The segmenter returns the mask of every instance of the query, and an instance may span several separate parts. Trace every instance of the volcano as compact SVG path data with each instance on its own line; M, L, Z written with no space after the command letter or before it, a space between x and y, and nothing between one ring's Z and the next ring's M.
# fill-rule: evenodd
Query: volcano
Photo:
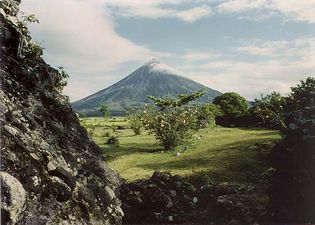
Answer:
M100 115L99 109L101 104L105 104L108 105L112 115L123 115L127 109L140 107L152 102L148 98L149 95L160 97L168 96L175 97L180 94L190 94L199 90L203 90L207 93L197 100L201 103L210 103L217 96L222 94L218 91L210 88L182 76L182 73L154 59L152 59L126 77L114 84L82 99L72 103L72 106L75 111L82 115L89 116L96 116Z

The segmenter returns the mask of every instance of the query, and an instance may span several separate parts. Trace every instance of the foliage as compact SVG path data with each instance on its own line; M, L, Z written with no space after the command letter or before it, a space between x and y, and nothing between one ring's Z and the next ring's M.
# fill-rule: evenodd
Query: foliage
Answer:
M204 91L200 91L189 95L179 95L177 99L173 99L169 97L157 98L152 96L148 97L153 100L158 108L153 110L147 109L144 110L142 120L145 128L155 135L156 139L158 140L165 150L169 150L173 149L181 144L191 136L193 131L197 126L197 111L196 107L189 107L185 105L203 95Z
M291 87L291 92L289 96L288 102L289 102L288 110L292 111L295 110L304 108L309 105L310 98L311 100L313 95L314 97L315 87L315 78L313 77L308 77L305 81L301 80L299 84L297 86L293 87Z
M225 125L233 125L237 124L237 120L248 113L249 109L249 106L245 98L234 92L227 92L217 97L213 100L213 104L218 105L222 111L223 115L219 117L219 121Z
M216 120L215 122L216 117L222 115L222 112L218 106L213 104L203 104L198 107L197 118L197 124L198 128L203 128L207 127L214 128L216 125Z
M88 125L85 120L81 119L80 118L80 122L83 126L84 128L85 126L86 130L90 137L93 137L95 130L96 126L95 128L95 125Z
M16 25L18 30L24 38L26 38L27 41L29 41L31 40L31 36L30 31L29 31L27 26L31 23L39 23L39 21L34 14L29 14L31 15L22 15L20 20L17 21Z
M148 96L149 99L153 100L156 106L160 108L161 111L170 108L180 107L185 105L192 101L194 101L206 93L202 90L201 90L197 92L189 95L185 94L178 95L178 99L174 99L167 96L163 98L159 98L152 96Z
M104 117L106 118L110 117L110 113L109 108L106 104L101 104L100 107L100 112L102 112Z
M111 136L107 139L106 143L108 144L115 145L119 144L119 140L117 136Z
M16 26L16 27L19 32L21 36L20 44L19 49L19 53L18 51L19 56L23 56L27 59L31 59L39 57L43 54L43 47L41 46L37 43L32 40L30 32L27 26L31 23L39 23L39 20L35 17L34 13L30 15L22 15L20 20L17 21Z
M286 126L284 120L285 120L286 112L285 108L286 108L287 101L285 97L281 96L281 94L277 92L272 92L271 94L264 96L262 94L261 99L255 99L255 102L254 111L257 116L265 126L282 130L282 131L286 129Z
M130 123L131 127L131 128L133 131L135 135L140 135L141 133L141 129L143 126L142 119L141 121L142 117L142 113L138 112L130 112L132 113L128 113L128 122Z
M110 132L105 132L104 135L104 137L110 137Z
M62 91L63 89L68 83L69 74L66 72L62 66L60 66L57 68L58 72L58 76L57 76L55 85L57 89L57 90Z

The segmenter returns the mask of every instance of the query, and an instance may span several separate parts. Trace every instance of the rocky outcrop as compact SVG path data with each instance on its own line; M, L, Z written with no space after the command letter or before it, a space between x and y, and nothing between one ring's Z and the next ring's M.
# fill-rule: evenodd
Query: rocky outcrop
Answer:
M20 49L29 46L17 26L15 17L19 1L7 0L1 2L0 25L1 59L0 63L1 85L0 97L1 151L1 224L121 224L123 213L120 207L121 203L117 197L122 180L103 160L101 150L89 137L85 129L81 127L78 118L73 112L66 97L60 94L60 82L62 78L59 71L49 66L38 54L24 54L31 53L34 49Z
M251 225L258 221L262 222L266 216L266 203L264 196L251 188L244 188L246 186L222 184L211 184L207 181L194 185L184 180L179 176L156 171L149 180L142 180L123 186L121 196L123 203L122 207L125 214L124 222L128 224L146 224L161 223L159 224L173 223L177 224L182 223L188 224L235 225Z
M273 181L272 189L270 190L270 194L271 208L270 206L271 221L285 223L315 223L315 197L314 193L315 187L315 105L315 92L310 94L310 96L314 96L309 101L309 107L295 111L289 114L286 120L287 130L284 138L282 142L276 145L272 153L273 166L276 172Z

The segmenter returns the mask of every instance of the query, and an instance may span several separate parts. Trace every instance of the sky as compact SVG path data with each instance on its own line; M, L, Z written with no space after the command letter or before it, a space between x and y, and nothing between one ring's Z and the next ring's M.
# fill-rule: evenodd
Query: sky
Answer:
M315 0L309 0L122 0L23 0L20 8L23 13L36 15L41 23L29 25L34 40L44 47L44 59L53 66L63 66L70 76L69 82L64 92L73 102L113 84L153 58L182 72L185 76L211 88L224 92L234 91L251 100L276 90L284 94L290 93L290 87L309 76L315 76Z

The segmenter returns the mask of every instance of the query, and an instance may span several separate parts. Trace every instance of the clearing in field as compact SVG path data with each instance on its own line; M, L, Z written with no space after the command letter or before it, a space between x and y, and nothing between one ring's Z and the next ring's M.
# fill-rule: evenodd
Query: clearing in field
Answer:
M125 117L108 119L100 118L86 118L82 119L82 123L92 135L97 144L103 149L109 165L114 169L119 172L122 177L129 181L134 181L143 178L149 178L155 170L165 171L183 176L187 178L201 177L195 175L207 175L214 181L221 182L226 181L230 183L249 182L254 182L260 179L261 173L267 169L266 158L271 149L274 145L281 137L279 132L273 130L259 129L226 128L220 127L212 129L208 128L199 130L193 137L189 144L183 145L173 151L165 152L158 144L153 136L144 131L138 136L134 135ZM112 145L106 144L108 134L118 136L119 141L119 145Z

